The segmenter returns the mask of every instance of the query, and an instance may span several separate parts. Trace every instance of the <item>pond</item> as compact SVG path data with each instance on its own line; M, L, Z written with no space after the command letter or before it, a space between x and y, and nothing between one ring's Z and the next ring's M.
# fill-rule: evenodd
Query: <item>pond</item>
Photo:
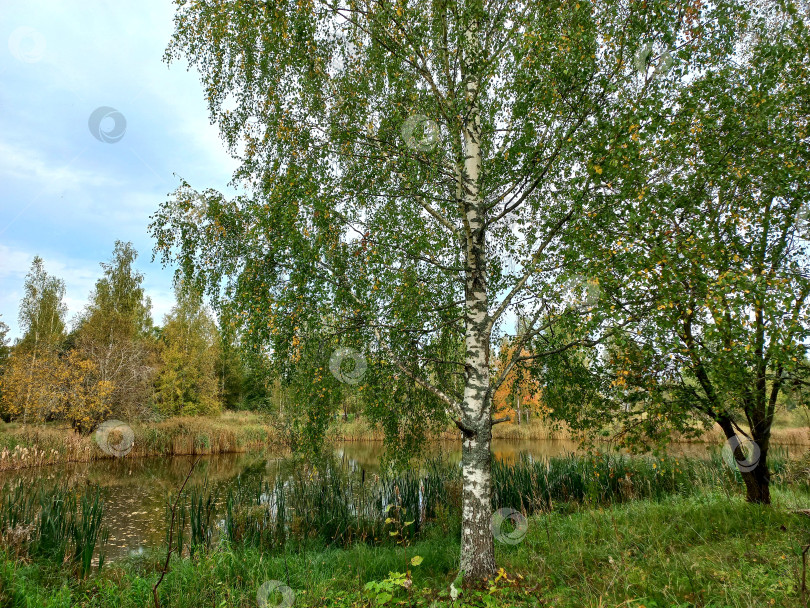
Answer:
M111 531L106 552L109 561L139 553L145 548L160 545L165 539L166 495L180 486L195 457L181 457L108 460L31 469L0 474L0 483L17 480L33 484L54 484L61 481L72 485L97 484L103 488L105 503L104 521ZM201 484L205 479L222 496L239 476L256 476L273 483L290 457L264 453L208 455L201 459L188 485ZM494 457L511 463L523 453L537 460L577 452L576 443L562 440L494 440L493 445ZM335 446L335 455L350 465L371 474L379 471L382 443L373 441L341 443ZM460 443L443 442L430 445L428 455L453 463L460 462ZM696 457L708 457L710 448L704 444L678 444L670 447L669 454ZM792 457L804 452L805 448L796 447L783 451Z

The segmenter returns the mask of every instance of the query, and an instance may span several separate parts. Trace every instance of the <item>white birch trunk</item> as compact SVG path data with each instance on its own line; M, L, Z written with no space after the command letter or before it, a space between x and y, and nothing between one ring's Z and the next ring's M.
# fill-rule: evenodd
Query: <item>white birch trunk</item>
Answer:
M463 126L464 162L463 180L466 246L465 384L463 404L463 441L462 445L463 499L460 569L468 581L481 581L495 573L494 544L491 526L492 509L491 452L491 406L489 360L490 337L486 275L486 240L482 200L479 186L482 163L480 144L481 125L477 98L479 83L471 78L467 85L468 114ZM473 26L466 32L470 51L468 62L475 63L478 48L477 33Z

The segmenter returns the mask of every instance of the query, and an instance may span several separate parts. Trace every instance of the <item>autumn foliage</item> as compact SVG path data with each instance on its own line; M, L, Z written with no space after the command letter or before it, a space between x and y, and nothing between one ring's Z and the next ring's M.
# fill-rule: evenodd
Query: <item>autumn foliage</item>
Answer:
M494 407L498 416L509 416L512 422L520 424L522 419L528 416L530 412L536 415L542 411L541 388L537 380L531 377L523 367L515 365L505 377L503 382L497 389L494 396ZM514 346L508 345L502 349L502 355L498 360L498 372L503 366L505 361L513 360ZM525 350L521 352L521 356L530 354Z
M6 416L20 418L25 422L41 422L58 419L68 420L72 427L81 432L90 432L110 413L110 396L115 388L111 382L100 379L97 367L75 351L62 355L50 349L38 353L22 351L13 353L10 358L3 377L2 411Z

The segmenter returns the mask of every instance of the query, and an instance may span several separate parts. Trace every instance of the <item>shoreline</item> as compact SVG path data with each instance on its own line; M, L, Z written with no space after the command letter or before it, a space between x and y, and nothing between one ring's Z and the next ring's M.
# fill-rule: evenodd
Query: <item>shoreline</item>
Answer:
M228 412L216 417L180 417L158 422L133 423L131 427L135 441L125 457L132 458L164 457L244 453L281 445L281 438L262 417L254 413L238 412ZM82 435L65 425L6 425L0 428L0 472L61 464L114 460L115 456L107 454L97 446L94 434Z
M264 416L251 412L226 412L217 417L178 417L159 422L132 423L135 442L127 457L138 458L248 453L269 448L285 449L283 438ZM0 424L0 472L61 464L91 462L116 458L105 453L96 445L94 434L80 435L65 425L22 425ZM523 425L507 424L495 426L493 441L576 441L566 428L551 428L536 419ZM331 443L383 442L384 434L361 419L347 422L340 420L327 432L326 440ZM792 447L810 446L810 427L773 429L771 440L774 447ZM694 438L673 437L671 445L723 445L725 439L720 430L714 429ZM449 427L431 441L460 443L458 432Z
M493 428L492 440L516 440L568 441L576 442L577 440L566 427L552 428L536 419L522 425L502 424ZM364 419L347 422L340 421L336 427L326 434L329 439L346 442L360 442L383 441L385 437L381 431L372 429ZM810 427L780 428L771 429L771 444L781 446L810 446ZM683 445L690 444L715 444L720 446L727 441L720 428L716 427L695 438L688 438L674 435L670 443ZM454 427L449 427L440 433L436 439L443 441L461 441L458 432Z

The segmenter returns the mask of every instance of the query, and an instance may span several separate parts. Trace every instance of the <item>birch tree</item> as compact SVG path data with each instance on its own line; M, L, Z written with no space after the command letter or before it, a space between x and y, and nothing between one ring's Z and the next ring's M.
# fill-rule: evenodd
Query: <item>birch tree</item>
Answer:
M67 307L64 302L65 292L65 284L63 280L47 273L42 257L35 256L24 284L24 296L20 303L18 321L24 335L15 347L15 353L28 361L29 379L32 383L38 364L38 359L44 355L54 355L64 338L65 322ZM24 425L28 420L28 415L32 394L32 386L26 388L22 408Z
M468 581L484 580L495 571L492 531L491 450L494 393L516 364L533 365L546 354L543 338L562 315L575 315L583 324L600 322L595 306L561 306L559 285L567 278L566 249L594 235L573 229L571 220L595 212L585 194L594 188L606 162L621 161L623 148L604 144L627 135L633 108L658 102L690 67L729 50L734 31L730 4L693 2L452 0L415 1L249 0L178 1L174 35L166 58L185 59L201 74L211 117L240 166L234 177L244 194L233 198L183 182L152 219L157 252L238 319L247 339L269 346L278 361L310 366L310 395L299 407L319 429L331 402L318 383L330 373L328 345L337 341L368 363L356 390L367 395L366 412L382 423L390 442L423 437L430 421L453 420L462 437L463 509L460 567ZM514 329L517 310L528 320L510 361L495 372L490 349Z
M30 350L35 354L39 348L55 348L64 337L65 323L67 307L64 302L65 292L64 281L48 273L45 269L43 258L35 255L24 283L24 296L20 303L18 322L23 335L16 347L22 350Z

